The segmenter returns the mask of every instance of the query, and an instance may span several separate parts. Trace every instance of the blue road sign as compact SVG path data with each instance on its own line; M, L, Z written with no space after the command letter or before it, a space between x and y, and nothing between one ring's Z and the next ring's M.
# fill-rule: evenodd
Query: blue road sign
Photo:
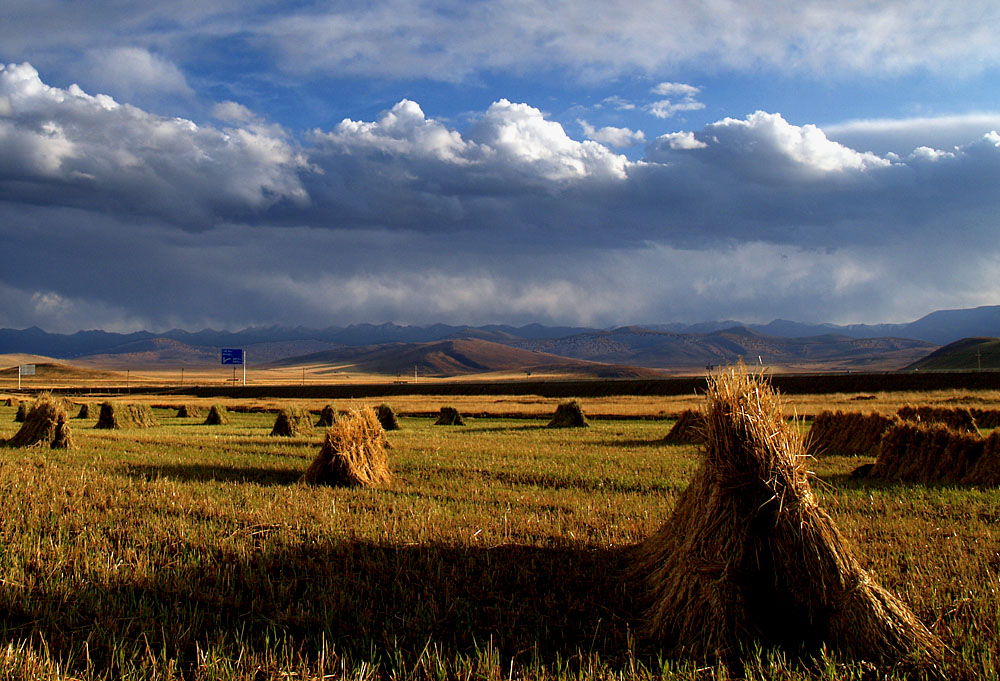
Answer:
M221 348L221 365L242 365L244 362L244 350L237 348Z

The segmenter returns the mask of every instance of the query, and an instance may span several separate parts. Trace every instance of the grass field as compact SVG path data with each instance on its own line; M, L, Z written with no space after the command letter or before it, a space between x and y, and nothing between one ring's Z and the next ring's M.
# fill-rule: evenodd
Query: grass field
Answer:
M0 520L4 548L0 555L0 673L10 678L185 678L208 679L321 678L871 678L867 666L831 657L803 662L764 652L744 670L728 670L665 655L635 634L640 605L637 583L628 576L631 548L662 525L699 461L695 448L662 445L672 415L690 402L620 400L585 404L585 411L661 419L594 420L588 429L551 430L544 427L555 403L526 399L494 403L494 409L520 418L475 418L464 428L433 427L433 418L403 417L401 431L390 433L393 483L381 490L312 488L296 482L319 449L322 434L300 439L269 438L274 413L234 413L228 426L200 426L202 419L175 419L176 409L154 409L159 427L115 432L93 430L95 418L71 421L76 449L61 452L37 448L0 450ZM831 458L815 461L815 491L869 569L897 594L983 678L995 678L1000 651L1000 491L850 481L845 474L868 459ZM859 400L843 396L799 400L794 410L809 414L838 401L869 409L890 399ZM988 405L995 394L923 396L924 401L950 403L973 399ZM14 434L14 408L0 406L0 438ZM403 410L433 412L442 404L423 397ZM892 396L892 400L913 403L922 396Z

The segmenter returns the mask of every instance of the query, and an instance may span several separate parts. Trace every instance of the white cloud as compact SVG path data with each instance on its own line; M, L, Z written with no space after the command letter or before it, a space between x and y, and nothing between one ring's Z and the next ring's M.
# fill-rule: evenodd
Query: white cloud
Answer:
M666 145L670 150L690 150L707 148L707 144L695 138L693 132L685 131L665 134L657 138L654 144L658 146Z
M646 108L653 116L664 119L672 117L678 112L699 110L703 109L705 105L695 99L700 92L700 88L683 83L669 82L663 82L651 89L652 94L670 97L649 104Z
M884 155L891 152L904 157L918 147L923 146L947 151L951 151L993 130L1000 129L1000 112L977 112L968 114L894 119L865 119L848 121L834 125L823 125L823 130L829 138L856 149L865 150Z
M645 134L641 131L634 131L628 128L609 126L596 129L585 120L578 119L578 123L583 127L584 134L587 138L613 147L622 148L634 146L645 141Z
M130 47L100 48L89 51L87 57L88 65L94 81L105 88L114 88L115 93L124 98L133 99L138 92L171 93L185 95L193 94L184 76L178 67L161 56L151 53L146 48L129 46Z

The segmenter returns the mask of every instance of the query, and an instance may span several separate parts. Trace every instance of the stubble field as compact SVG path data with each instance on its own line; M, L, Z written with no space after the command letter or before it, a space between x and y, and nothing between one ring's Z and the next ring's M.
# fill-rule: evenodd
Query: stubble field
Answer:
M428 416L403 416L401 430L389 434L393 482L382 490L335 489L302 485L297 480L319 449L322 433L300 438L269 438L274 413L232 412L229 426L201 426L202 418L175 418L176 408L154 408L159 427L121 431L94 430L95 417L72 420L74 450L2 449L0 468L0 611L0 671L8 677L257 679L262 678L868 678L869 667L830 656L804 663L765 651L745 669L734 670L667 655L637 634L642 594L629 570L633 548L663 524L699 462L697 448L660 443L680 409L699 404L693 396L672 401L619 399L584 403L585 412L620 417L593 420L587 429L549 429L544 426L558 401L532 398L484 401L475 413L504 413L506 417L480 416L463 427L436 427ZM811 461L814 490L867 567L984 678L995 678L1000 641L1000 535L1000 491L987 489L892 484L849 480L847 472L870 459L832 458ZM824 408L889 408L899 403L1000 405L994 393L797 397L788 410L810 415ZM456 402L423 397L392 405L403 413L427 413ZM0 438L16 431L13 407L0 407Z

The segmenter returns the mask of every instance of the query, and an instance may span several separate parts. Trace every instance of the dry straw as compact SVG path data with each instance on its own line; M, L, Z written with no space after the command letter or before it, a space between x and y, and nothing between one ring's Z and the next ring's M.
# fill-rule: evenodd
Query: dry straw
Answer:
M15 407L19 405L19 399L12 397L7 397L4 403L6 407Z
M979 428L995 428L1000 427L1000 410L971 408L970 411L976 423Z
M196 405L186 404L179 407L176 416L178 418L200 418L203 413L201 408Z
M66 413L62 403L54 399L49 394L41 394L27 413L22 425L14 436L7 441L7 445L17 447L25 447L40 444L51 444L55 439L60 422L65 427L66 419Z
M306 483L339 486L375 486L388 483L391 477L386 450L387 442L385 432L372 408L357 409L336 420L328 430L321 450L301 479Z
M144 404L127 404L108 401L102 403L98 419L95 428L102 429L145 428L158 425L148 405Z
M311 415L305 410L300 407L291 406L280 409L270 434L271 436L290 437L312 434L313 430Z
M315 425L318 428L328 428L333 425L336 418L336 413L333 406L328 404L329 405L324 406Z
M400 430L401 427L396 414L392 407L387 404L381 404L375 410L377 418L385 431L389 431Z
M704 416L700 411L690 409L682 411L674 425L663 439L663 443L680 445L685 444L699 444L704 442L705 434L705 423Z
M454 407L441 407L439 416L434 425L439 426L464 426L465 422L460 414Z
M811 456L877 456L880 441L884 434L899 419L874 412L865 414L859 412L823 411L815 417L807 438L806 453Z
M639 569L651 601L645 619L645 633L670 648L702 659L741 660L757 647L778 647L792 653L818 653L824 646L848 658L861 659L884 666L911 665L931 669L943 662L948 650L901 601L873 581L873 577L861 567L833 521L815 500L803 464L805 446L796 428L784 420L779 397L762 375L751 374L741 365L708 378L704 459L688 488L682 494L669 521L640 547Z
M882 440L879 457L867 477L881 479L925 483L992 485L1000 485L1000 434L993 432L987 439L971 433L953 430L942 424L906 422L890 429Z
M209 411L204 422L204 425L227 425L229 422L229 418L227 410L225 406L218 404L213 404Z
M552 419L547 426L551 428L573 428L588 427L589 425L584 415L581 404L576 400L573 401L562 403L558 405Z
M89 418L89 410L90 408L88 403L81 403L79 406L79 410L75 418L80 419L84 419Z
M934 423L943 424L954 430L972 433L978 433L977 423L970 410L963 407L948 408L924 406L904 406L897 411L898 416L904 420L925 423Z

